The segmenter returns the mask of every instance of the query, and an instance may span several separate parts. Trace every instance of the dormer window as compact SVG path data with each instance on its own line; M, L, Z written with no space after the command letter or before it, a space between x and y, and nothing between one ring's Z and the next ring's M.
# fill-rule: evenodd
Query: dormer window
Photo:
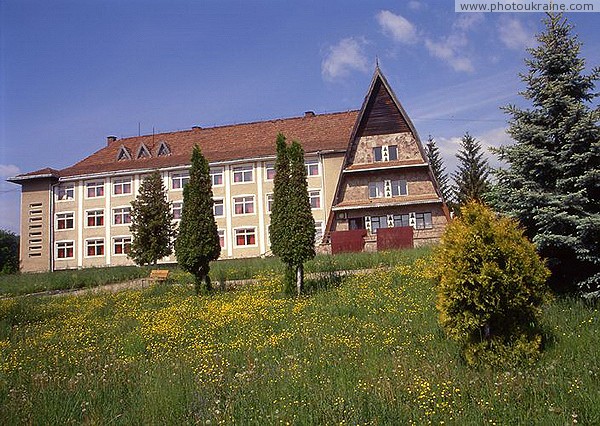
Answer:
M131 155L129 151L126 147L122 145L119 150L117 157L117 161L130 160L131 160Z
M157 151L157 156L167 156L171 154L171 152L167 144L163 141L164 142L161 142Z
M142 143L139 148L138 151L137 155L137 159L146 158L150 158L151 156L149 149L147 148L145 144Z

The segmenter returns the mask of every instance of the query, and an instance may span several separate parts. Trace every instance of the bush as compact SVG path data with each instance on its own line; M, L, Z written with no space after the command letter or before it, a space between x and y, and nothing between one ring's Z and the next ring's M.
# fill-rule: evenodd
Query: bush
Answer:
M450 338L461 343L465 360L471 365L498 365L533 360L540 354L542 339L537 324L542 305L550 299L550 293L545 283L550 273L536 252L534 245L526 239L516 221L503 217L497 218L490 209L480 204L472 202L461 208L461 217L449 225L435 254L435 275L439 282L437 293L437 305L441 326Z

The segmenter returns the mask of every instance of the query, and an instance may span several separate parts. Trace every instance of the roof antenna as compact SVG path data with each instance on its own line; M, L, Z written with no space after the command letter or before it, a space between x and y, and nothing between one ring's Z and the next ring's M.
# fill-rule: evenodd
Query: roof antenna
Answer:
M138 136L141 136L141 122L138 122Z
M378 55L376 55L376 67L378 70L379 66L379 62Z

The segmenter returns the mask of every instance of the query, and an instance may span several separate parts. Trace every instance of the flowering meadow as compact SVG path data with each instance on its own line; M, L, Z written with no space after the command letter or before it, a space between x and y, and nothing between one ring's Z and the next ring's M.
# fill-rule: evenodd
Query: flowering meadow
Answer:
M600 424L600 317L598 308L576 300L558 300L544 310L543 321L547 342L541 361L530 366L508 370L469 369L459 357L459 349L444 337L437 323L433 285L428 275L427 252L403 255L395 267L343 278L337 285L316 290L300 299L281 296L279 272L265 273L258 284L207 296L196 296L190 286L168 285L101 295L15 298L0 301L0 424L275 424L541 424L545 425Z

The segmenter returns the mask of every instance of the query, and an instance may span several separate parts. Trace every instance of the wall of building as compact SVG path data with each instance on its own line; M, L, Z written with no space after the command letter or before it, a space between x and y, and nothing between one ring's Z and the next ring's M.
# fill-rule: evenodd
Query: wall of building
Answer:
M22 184L21 207L21 220L20 233L21 237L20 254L21 269L23 272L42 271L48 271L50 267L51 258L50 258L52 246L51 241L51 227L50 218L51 214L50 193L50 188L52 183L51 179L36 179Z
M398 160L402 161L413 160L423 160L415 138L412 133L407 132L382 135L364 136L360 137L357 144L352 164L365 164L374 162L373 153L373 148L388 145L396 145L398 148Z

